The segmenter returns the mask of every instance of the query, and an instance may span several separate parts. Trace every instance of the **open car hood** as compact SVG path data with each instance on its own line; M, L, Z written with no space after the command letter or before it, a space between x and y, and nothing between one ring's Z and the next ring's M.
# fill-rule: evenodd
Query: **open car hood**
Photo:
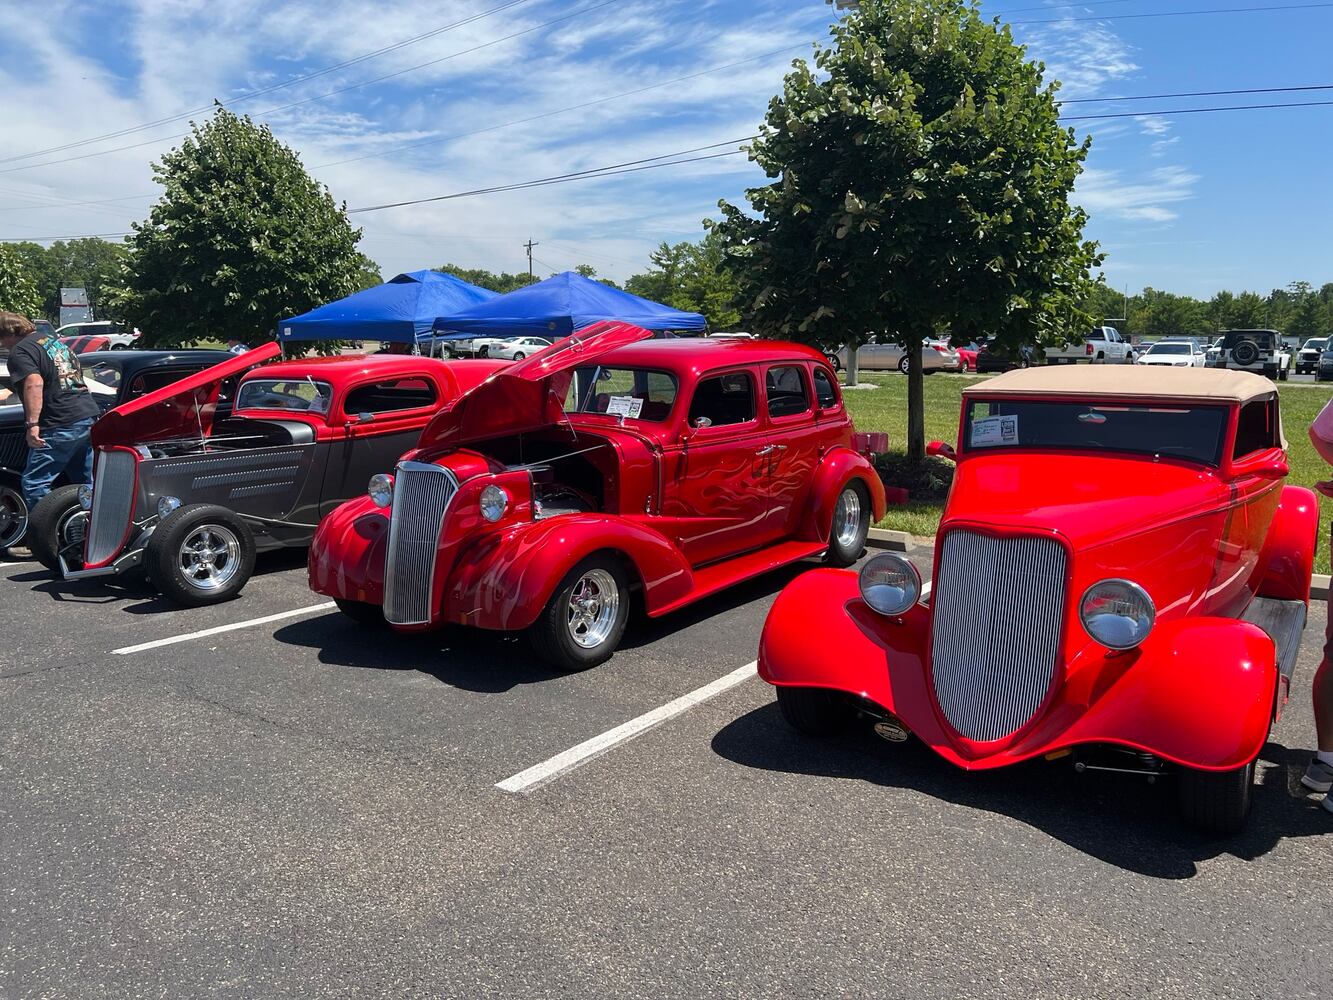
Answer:
M206 436L210 433L222 383L281 354L281 347L276 341L236 356L116 407L101 417L93 426L91 438L93 446L132 445L176 438Z
M602 322L591 325L497 372L438 412L423 430L418 445L423 448L452 447L470 441L533 430L565 422L564 403L575 369L594 362L614 349L653 337L651 331L621 322Z

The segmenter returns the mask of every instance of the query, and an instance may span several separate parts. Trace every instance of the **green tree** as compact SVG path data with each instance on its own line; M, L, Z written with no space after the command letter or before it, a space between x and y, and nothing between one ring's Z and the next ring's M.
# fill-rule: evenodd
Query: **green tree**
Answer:
M1044 67L1028 60L1007 27L984 22L976 7L961 0L867 0L832 28L836 45L816 49L815 69L798 59L749 154L774 181L746 192L753 214L722 202L724 232L755 330L810 342L827 350L848 342L854 349L873 335L902 344L909 356L908 458L924 458L924 417L921 351L924 339L946 328L957 337L995 336L1005 345L1052 341L1092 323L1084 308L1091 269L1102 262L1096 246L1081 237L1087 215L1069 202L1089 148L1060 124L1055 83L1044 82Z
M1236 296L1227 315L1224 328L1235 329L1256 329L1268 327L1268 309L1264 299L1256 293L1246 291Z
M683 242L673 245L663 243L649 257L655 269L628 278L625 288L632 293L682 310L701 313L712 330L724 330L736 327L743 319L737 305L740 293L736 277L728 267L725 235L706 221L707 232L698 243Z
M95 317L99 320L122 320L116 302L117 293L123 285L123 266L128 258L127 246L95 238L86 238L72 241L56 241L46 250L47 266L55 280L53 290L42 289L45 307L58 317L59 303L59 287L85 287Z
M1303 293L1299 297L1285 326L1281 328L1285 334L1302 342L1311 337L1328 336L1329 319L1327 311L1319 298L1306 284Z
M534 283L540 280L525 272L514 274L506 272L495 273L484 269L468 269L452 264L444 264L434 269L454 276L473 285L503 294Z
M145 346L171 346L235 337L252 344L268 338L281 318L299 314L359 289L365 260L356 247L360 234L327 190L308 175L295 153L274 138L269 129L219 107L209 122L191 125L191 136L154 166L155 179L165 188L146 221L133 226L124 290L115 298L125 320L143 329Z
M40 314L53 322L58 320L60 301L60 276L56 263L50 256L46 247L32 241L21 241L9 245L22 259L26 270L36 288L41 301Z
M41 300L24 264L23 258L17 251L7 244L0 244L0 310L18 313L28 317L37 317L41 315Z
M1135 300L1131 315L1134 334L1159 339L1170 337L1201 336L1211 333L1212 327L1206 305L1192 298L1161 291L1148 287Z

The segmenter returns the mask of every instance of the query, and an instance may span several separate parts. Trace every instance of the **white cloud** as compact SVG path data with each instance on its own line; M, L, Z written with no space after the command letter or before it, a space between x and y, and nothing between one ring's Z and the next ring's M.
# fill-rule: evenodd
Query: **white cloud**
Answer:
M1161 167L1148 172L1145 176L1128 178L1123 171L1089 168L1078 181L1074 200L1092 215L1150 223L1165 223L1176 219L1178 213L1169 207L1190 199L1199 176L1182 167Z

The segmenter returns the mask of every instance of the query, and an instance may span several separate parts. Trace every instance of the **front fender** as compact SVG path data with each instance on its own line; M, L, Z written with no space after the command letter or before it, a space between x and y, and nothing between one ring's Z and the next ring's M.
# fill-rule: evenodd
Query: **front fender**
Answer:
M838 496L851 480L859 479L868 490L873 515L872 524L886 516L886 502L883 483L870 461L865 456L845 447L837 447L825 454L815 472L810 493L811 501L810 508L803 520L799 537L803 540L828 541Z
M320 522L311 544L308 560L308 583L314 592L342 599L382 605L389 523L389 509L377 507L369 497L363 496L342 503Z
M1299 600L1308 604L1319 519L1318 498L1314 492L1303 487L1284 486L1279 505L1271 523L1257 567L1257 596L1285 600Z
M693 572L679 549L659 533L628 519L600 514L572 514L524 524L468 547L455 563L444 593L443 619L451 622L498 630L518 630L532 626L560 582L575 565L595 552L607 550L622 554L641 586L646 610L651 614L686 597L694 588Z

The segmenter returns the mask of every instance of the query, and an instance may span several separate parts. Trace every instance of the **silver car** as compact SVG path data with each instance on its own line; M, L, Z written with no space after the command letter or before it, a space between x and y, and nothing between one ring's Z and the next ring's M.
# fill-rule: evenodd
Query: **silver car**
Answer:
M901 346L891 343L868 343L857 350L858 371L879 370L897 370L904 373L908 372L908 358ZM923 369L926 373L940 371L958 372L963 370L962 360L956 351L943 340L930 340L925 343L922 355ZM828 360L837 371L845 369L849 357L848 348L844 346L835 354L828 355Z

